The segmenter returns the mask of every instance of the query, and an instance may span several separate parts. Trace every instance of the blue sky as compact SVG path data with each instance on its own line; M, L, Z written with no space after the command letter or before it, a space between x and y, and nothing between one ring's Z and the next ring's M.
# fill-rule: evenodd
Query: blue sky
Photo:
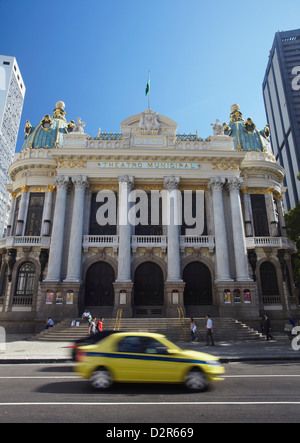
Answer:
M254 0L250 2L231 0L154 0L145 2L141 0L51 0L0 0L0 54L16 56L26 88L26 93L16 152L20 152L24 137L24 128L27 118L34 127L46 113L51 114L58 99L65 102L68 121L80 117L86 123L85 132L94 137L100 127L103 132L120 131L120 122L129 116L142 112L148 105L145 90L149 68L151 72L151 109L175 120L178 124L178 133L196 133L205 138L212 134L211 124L218 118L221 122L229 122L230 106L234 103L239 103L245 119L251 117L260 129L264 127L266 119L262 93L262 83L275 32L299 28L300 0Z

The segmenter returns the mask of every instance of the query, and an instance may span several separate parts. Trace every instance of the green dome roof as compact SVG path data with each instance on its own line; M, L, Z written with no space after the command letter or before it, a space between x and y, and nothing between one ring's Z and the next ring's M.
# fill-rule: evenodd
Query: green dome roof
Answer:
M48 113L35 128L27 121L25 128L25 141L22 150L44 148L48 149L51 148L58 148L62 147L63 139L63 135L67 133L73 129L74 125L74 121L67 123L65 116L65 105L62 101L56 102L56 107L53 112L52 118Z
M249 118L245 121L243 120L239 105L233 105L231 108L231 112L230 116L231 120L229 125L225 125L224 129L224 133L234 138L234 145L236 150L243 151L258 151L263 152L272 153L271 146L269 140L269 129L267 125L263 131L259 131L256 127L251 118Z

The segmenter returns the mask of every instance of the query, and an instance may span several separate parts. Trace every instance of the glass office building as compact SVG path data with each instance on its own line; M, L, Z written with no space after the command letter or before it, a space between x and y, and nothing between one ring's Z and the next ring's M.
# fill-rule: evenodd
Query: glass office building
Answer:
M286 174L284 181L287 190L283 198L285 209L288 210L296 206L300 198L300 181L296 179L300 169L300 29L289 31L276 33L270 54L265 76L263 83L263 93L268 123L270 127L271 141L274 154L278 162L284 167Z

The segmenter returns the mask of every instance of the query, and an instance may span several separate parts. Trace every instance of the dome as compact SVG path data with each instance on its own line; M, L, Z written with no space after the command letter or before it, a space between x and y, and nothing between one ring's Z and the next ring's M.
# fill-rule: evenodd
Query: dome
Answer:
M272 153L272 151L269 139L269 128L270 127L266 126L263 131L258 130L250 117L245 122L242 116L239 105L235 104L231 107L230 121L229 125L225 124L224 127L224 133L234 138L234 145L236 150L243 151L258 151L263 152Z
M28 120L25 127L25 141L22 150L44 148L48 149L51 148L57 148L62 147L63 135L73 130L74 126L74 122L72 121L68 123L65 118L65 105L63 101L58 101L54 110L51 118L49 114L46 114L39 124L35 127L32 126Z

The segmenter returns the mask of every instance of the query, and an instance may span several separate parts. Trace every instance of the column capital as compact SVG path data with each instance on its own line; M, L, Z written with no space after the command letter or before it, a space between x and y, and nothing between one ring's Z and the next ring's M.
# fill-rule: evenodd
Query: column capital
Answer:
M180 177L172 176L168 176L164 177L164 188L169 191L177 190L180 182Z
M74 185L76 189L79 188L84 189L84 190L88 188L89 185L88 178L87 176L83 176L79 175L80 176L75 176L71 178L71 180Z
M125 175L123 176L119 176L118 178L119 184L126 183L129 190L131 191L133 189L134 183L134 177L132 176Z
M26 192L28 192L29 188L30 187L26 185L22 185L20 186L21 192L21 193Z
M228 178L227 181L228 188L230 192L235 191L239 191L243 182L243 179L235 177L231 177L233 178Z
M55 178L54 176L54 181L57 188L58 189L67 189L69 185L70 181L70 180L69 176L56 176Z
M225 178L221 177L212 177L209 182L208 185L208 187L211 191L222 190L223 187L225 183Z

